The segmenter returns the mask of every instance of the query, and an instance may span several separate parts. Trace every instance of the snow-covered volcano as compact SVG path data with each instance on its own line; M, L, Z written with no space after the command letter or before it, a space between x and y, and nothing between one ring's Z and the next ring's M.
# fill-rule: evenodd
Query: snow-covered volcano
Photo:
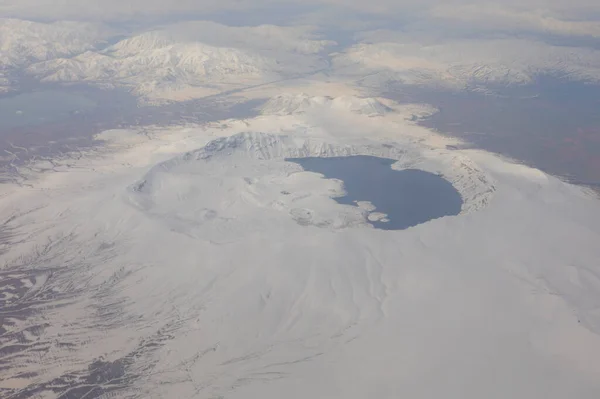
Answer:
M103 150L75 159L57 159L45 176L31 172L27 186L3 186L1 215L6 241L0 285L13 287L3 300L3 346L7 368L0 386L10 395L52 397L65 392L89 392L118 397L285 398L481 398L596 398L600 388L600 329L597 261L600 257L600 203L584 190L530 168L481 151L446 149L448 140L406 121L406 117L390 112L376 118L347 109L326 125L317 126L307 114L265 115L242 121L226 121L197 127L105 132L99 137L107 142ZM401 231L384 231L368 227L361 209L340 205L332 199L343 189L339 181L303 171L285 157L374 155L398 160L394 168L414 168L442 175L460 192L465 204L460 215L441 218Z

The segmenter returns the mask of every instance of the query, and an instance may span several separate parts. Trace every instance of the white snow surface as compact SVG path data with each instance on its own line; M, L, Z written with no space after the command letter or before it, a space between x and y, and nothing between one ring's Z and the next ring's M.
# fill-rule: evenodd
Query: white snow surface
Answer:
M9 356L0 387L35 385L85 369L98 358L111 362L127 357L129 382L116 393L116 397L165 398L463 398L598 398L600 391L600 202L586 191L538 171L479 150L446 150L446 140L391 113L375 118L350 110L325 108L324 116L315 111L288 115L264 115L246 121L226 121L203 126L111 131L100 134L107 147L79 159L56 160L52 173L39 174L32 164L26 186L2 186L0 216L15 237L0 254L4 271L23 263L32 269L53 269L36 292L53 293L60 297L43 311L45 327L33 341L45 352L25 351ZM401 231L379 231L367 225L363 208L340 205L331 198L342 191L342 184L284 161L286 156L331 156L369 154L398 159L395 168L413 167L442 174L455 185L465 200L464 212ZM41 322L33 316L10 326L16 333ZM36 372L29 380L18 376ZM43 397L55 397L47 388Z

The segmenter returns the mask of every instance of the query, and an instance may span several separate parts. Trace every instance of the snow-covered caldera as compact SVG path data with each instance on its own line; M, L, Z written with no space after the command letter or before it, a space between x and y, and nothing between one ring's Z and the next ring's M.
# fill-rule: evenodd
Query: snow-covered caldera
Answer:
M0 284L17 287L3 300L3 360L6 365L0 387L8 395L58 397L66 391L129 398L357 398L597 398L600 391L600 246L600 201L590 193L533 169L482 151L446 149L450 140L416 125L394 111L375 118L346 109L316 126L314 114L264 115L241 121L230 120L201 126L109 131L98 136L106 145L94 152L56 159L46 170L31 164L25 185L3 185L1 214L4 241ZM466 205L459 215L439 218L402 231L385 231L370 227L364 215L369 204L343 205L332 199L343 191L343 184L284 160L288 157L362 155L396 158L395 169L414 168L442 175L458 189Z
M319 178L315 180L312 174L296 174L302 168L286 163L286 158L325 157L340 157L367 155L396 160L400 168L411 164L419 150L367 141L352 144L330 143L317 139L259 133L241 133L236 135L212 141L204 147L156 166L129 190L128 200L139 209L166 224L174 231L215 242L226 242L239 239L238 234L244 235L268 228L277 218L292 219L302 224L338 229L367 224L367 215L358 207L341 207L329 198L344 195L343 182ZM457 186L466 200L463 207L465 212L477 210L485 206L493 194L494 187L482 171L462 164L448 171L447 175ZM429 165L440 170L447 169L441 154ZM323 205L318 204L323 198L327 199Z

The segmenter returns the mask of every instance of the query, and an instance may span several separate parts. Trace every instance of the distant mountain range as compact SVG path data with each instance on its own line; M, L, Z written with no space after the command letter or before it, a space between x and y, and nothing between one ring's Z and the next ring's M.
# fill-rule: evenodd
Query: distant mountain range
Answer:
M122 87L145 99L202 97L222 92L294 77L308 76L319 71L354 84L359 87L382 90L392 82L443 87L461 90L484 90L491 85L518 85L530 83L538 74L553 73L570 79L596 82L600 81L600 52L594 49L559 46L523 39L452 39L423 43L411 36L404 36L401 32L377 31L361 33L355 44L332 54L334 41L323 39L311 26L286 27L267 25L248 27L233 27L206 21L178 23L139 32L129 33L99 24L72 22L41 23L12 19L0 19L0 92L16 88L12 76L25 73L43 82L80 82L107 87Z
M413 38L404 38L400 34L394 38L381 37L389 41L380 42L372 39L366 39L364 43L358 44L335 56L334 65L348 75L366 76L365 84L377 87L396 81L409 84L426 85L437 85L457 89L474 89L495 85L518 85L530 83L540 74L552 74L575 80L600 82L600 51L590 49L548 45L540 42L512 39L474 40L456 40L430 45L415 43Z
M5 55L1 65L2 69L10 71L23 71L43 82L80 82L128 88L140 96L160 95L162 91L175 91L201 87L210 91L230 89L236 85L256 84L283 78L290 74L301 74L326 66L319 54L335 42L313 38L309 28L298 27L286 28L274 26L263 26L242 28L225 26L209 22L178 24L133 35L109 46L110 38L121 33L97 25L72 23L45 24L16 20L1 20L0 25L0 47Z

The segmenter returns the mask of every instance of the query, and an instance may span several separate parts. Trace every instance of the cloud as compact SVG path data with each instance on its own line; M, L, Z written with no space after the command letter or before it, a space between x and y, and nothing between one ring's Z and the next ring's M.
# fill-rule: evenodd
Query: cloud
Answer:
M600 14L600 6L596 0L503 0L501 6L497 1L485 0L373 0L366 2L362 0L200 0L174 0L166 2L161 0L0 0L0 16L14 16L61 17L100 18L133 17L147 15L190 13L205 13L217 11L255 9L263 9L271 7L317 5L331 5L359 10L365 13L387 13L405 10L434 9L441 7L452 7L463 6L467 8L513 7L523 10L545 10L562 13L576 14L584 10L588 16L591 11Z
M209 19L216 14L227 16L232 13L242 13L237 23L244 24L244 19L262 23L271 23L277 14L278 24L292 24L311 18L318 21L320 12L328 17L321 18L322 24L340 26L351 11L357 15L354 25L361 20L382 19L390 21L409 21L422 27L435 27L439 29L461 29L475 32L493 30L511 32L536 32L570 36L587 36L600 37L600 2L596 0L505 0L501 2L488 0L372 0L367 2L361 0L173 0L168 2L161 0L0 0L0 17L15 17L29 19L72 19L139 22L149 19L155 20L184 18L197 19ZM338 15L332 9L340 9Z
M566 19L555 11L540 9L523 10L518 8L495 5L487 5L483 6L471 4L471 5L456 6L442 5L432 8L431 13L432 17L439 20L445 20L446 24L454 22L478 30L519 31L532 31L559 35L600 37L600 21L578 20L570 20Z

